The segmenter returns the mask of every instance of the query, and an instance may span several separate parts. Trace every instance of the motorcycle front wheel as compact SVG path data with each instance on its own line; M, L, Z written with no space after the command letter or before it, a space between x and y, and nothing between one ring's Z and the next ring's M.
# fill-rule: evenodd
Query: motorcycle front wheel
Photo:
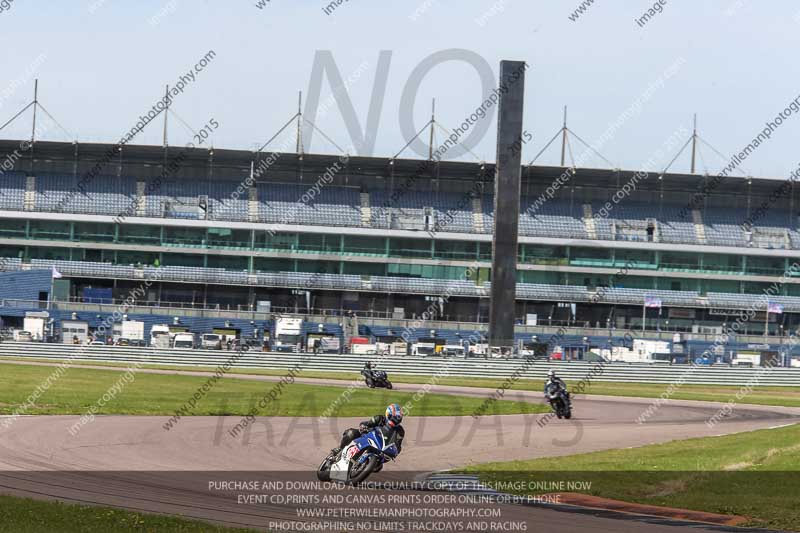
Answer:
M354 484L361 483L371 474L381 460L375 455L371 455L366 462L350 466L350 482Z
M330 470L332 461L330 456L327 456L319 466L317 470L317 476L320 481L330 481Z
M386 384L386 388L388 389L392 389L393 387L392 383L389 381L387 381Z

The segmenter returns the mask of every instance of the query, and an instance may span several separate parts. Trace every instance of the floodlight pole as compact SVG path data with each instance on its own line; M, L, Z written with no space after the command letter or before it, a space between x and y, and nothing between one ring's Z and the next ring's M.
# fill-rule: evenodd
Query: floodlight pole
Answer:
M691 165L691 174L695 173L696 154L697 134L697 116L695 112L693 122L692 146Z
M298 96L297 126L296 139L296 154L303 154L302 137L302 91L299 91Z
M565 151L567 139L567 106L564 106L562 133L561 162L562 169L565 165Z
M165 102L166 106L164 111L165 113L164 117L163 136L163 146L165 149L168 145L168 116L170 100L169 97L169 85L166 85L165 94Z
M169 102L169 87L170 86L166 85L165 96L166 96L165 101L166 106L164 110L164 118L163 141L163 153L162 176L166 177L168 161L168 124ZM122 154L120 152L120 158L122 158Z
M33 113L32 131L31 138L31 144L35 143L36 125L37 114L38 102L38 77L35 81L34 88Z
M432 101L432 107L430 125L430 130L429 151L429 160L433 159L434 130L435 126L435 97Z

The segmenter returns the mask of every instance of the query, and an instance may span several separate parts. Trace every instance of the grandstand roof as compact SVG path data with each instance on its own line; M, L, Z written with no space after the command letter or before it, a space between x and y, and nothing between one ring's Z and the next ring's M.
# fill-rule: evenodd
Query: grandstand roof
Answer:
M477 178L492 182L495 168L493 163L449 161L431 164L419 159L397 159L393 161L390 157L373 157L351 156L348 171L353 174L390 176L393 171L395 176L437 177L442 180L469 180ZM258 153L251 150L242 150L198 148L186 149L181 146L170 146L167 153L170 158L184 153L183 165L189 169L206 168L211 157L216 174L225 171L230 175L244 176L249 174L251 162L266 158L271 153L268 149ZM45 164L51 171L72 172L76 157L82 165L102 159L109 151L116 149L114 144L37 141L32 153L38 170ZM304 173L322 173L338 159L338 155L282 153L270 167L272 172L297 172L301 167ZM570 184L577 187L586 186L617 189L631 179L640 170L578 168L576 175L570 179ZM695 191L706 180L714 177L695 174L669 173L664 175L663 182L654 179L642 180L636 185L639 190L659 190L663 186L663 191ZM124 145L122 156L129 175L137 165L158 167L164 162L165 150L162 146L142 145ZM724 180L725 194L746 194L749 188L752 195L769 194L776 188L777 180L786 178L752 178L752 184L744 177L731 177ZM550 166L523 166L523 181L546 188L558 176L565 172L566 167ZM0 140L0 160L20 147L21 140ZM24 172L30 160L30 153L24 153L16 168ZM650 177L656 177L659 171L651 171ZM117 164L116 158L109 165Z

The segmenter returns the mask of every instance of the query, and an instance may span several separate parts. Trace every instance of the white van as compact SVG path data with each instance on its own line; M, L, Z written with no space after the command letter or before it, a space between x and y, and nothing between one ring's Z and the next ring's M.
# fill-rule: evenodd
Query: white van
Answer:
M459 357L465 357L465 350L463 346L459 345L445 345L442 351L442 356Z
M177 333L174 338L173 345L173 349L195 349L195 335L192 333L182 332L184 333Z
M211 349L220 350L222 347L222 336L218 334L214 333L206 333L201 335L201 349Z

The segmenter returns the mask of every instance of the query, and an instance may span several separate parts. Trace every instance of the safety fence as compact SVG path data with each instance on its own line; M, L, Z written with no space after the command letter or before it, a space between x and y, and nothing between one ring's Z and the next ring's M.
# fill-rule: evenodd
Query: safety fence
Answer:
M672 365L665 363L644 364L547 361L535 361L530 363L518 358L503 359L459 358L455 365L443 357L417 357L353 355L301 354L266 352L250 352L237 359L233 369L261 369L282 370L295 367L299 363L305 372L330 372L333 378L336 372L359 372L367 360L378 361L379 368L393 374L432 376L437 374L465 378L489 378L501 381L516 373L523 379L543 380L549 368L555 369L565 380L580 380L589 376L596 381L654 383L709 384L739 386L746 385L800 387L800 368L749 368L745 367ZM91 362L140 363L156 365L183 366L206 366L213 368L226 362L232 354L228 351L159 349L112 346L80 346L51 344L6 342L0 344L0 357L13 357L29 359L72 359Z

